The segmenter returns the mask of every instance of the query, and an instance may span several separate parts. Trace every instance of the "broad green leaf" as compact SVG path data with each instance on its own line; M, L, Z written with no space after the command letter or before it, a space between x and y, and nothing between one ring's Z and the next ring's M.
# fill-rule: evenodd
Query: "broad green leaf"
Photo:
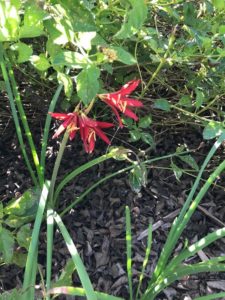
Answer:
M85 57L81 54L79 52L65 51L64 51L53 57L53 65L67 66L75 68L83 68L87 66L87 57Z
M132 36L138 32L140 30L144 23L147 17L148 10L147 3L146 4L144 0L133 0L132 3L132 9L126 13L125 17L124 18L124 22L120 30L116 33L115 38L122 39L128 38Z
M14 246L14 238L11 232L8 230L4 228L2 228L0 232L0 252L2 253L3 259L5 263L10 263L13 256Z
M190 26L195 26L197 21L197 11L195 6L194 5L194 4L187 2L189 3L184 3L184 20L185 24L186 24Z
M141 136L141 134L140 130L136 129L137 130L131 130L129 131L130 135L130 137L129 141L131 142L135 142L139 140L140 140Z
M207 140L214 138L217 136L219 136L223 131L224 133L224 129L222 125L223 124L216 122L213 121L209 122L207 126L204 128L203 133L203 138Z
M198 88L195 89L196 97L196 102L195 104L196 108L200 108L204 102L205 98L204 92L200 89Z
M0 296L0 300L10 300L21 299L21 295L20 291L16 290L18 289L12 289L14 290L7 291L1 294Z
M172 162L170 165L172 169L177 180L180 181L180 179L183 173L183 170L176 165L176 164Z
M142 132L141 135L141 139L147 144L151 146L154 145L154 139L152 135L150 133L146 132Z
M128 65L136 64L137 62L135 58L128 52L122 48L120 47L113 46L109 48L115 51L115 59L113 60L116 60Z
M4 221L6 225L12 228L19 228L23 225L28 223L34 220L35 215L23 216L19 216L11 214L10 214L5 221Z
M212 2L216 9L221 10L225 9L225 1L223 0L212 0Z
M91 50L92 46L92 44L91 43L93 38L95 38L96 34L96 32L80 32L78 35L78 40L79 40L78 42L81 47L87 50Z
M157 99L154 104L154 108L160 109L168 112L170 111L170 104L166 99L162 98L161 99Z
M71 37L67 35L72 31L66 31L64 26L60 22L55 22L55 20L51 19L50 20L46 20L44 23L45 27L46 28L49 35L49 39L51 39L55 45L64 45L68 43L70 41Z
M77 92L79 97L83 103L87 106L92 100L95 97L99 90L99 83L98 79L100 75L100 69L95 66L91 66L84 69L80 72L76 78L77 88Z
M20 268L24 268L26 264L27 254L28 253L24 253L18 250L17 250L15 251L14 251L11 263L18 265Z
M35 188L31 188L25 192L24 193L20 198L16 199L12 199L4 209L4 214L9 215L5 222L8 226L15 228L18 228L24 224L29 222L34 219L35 214L36 215L38 204L38 200L40 196L40 189Z
M20 22L19 9L22 1L16 0L12 1L1 1L0 4L0 42L7 41L12 41L17 40L18 36L18 31Z
M56 282L52 284L52 287L68 286L72 286L73 282L72 281L72 276L76 268L75 267L73 260L70 258L67 262L65 267L62 272L59 278Z
M129 177L129 182L131 187L133 191L137 193L140 192L142 186L144 186L145 187L147 183L147 170L144 164L138 164L140 165L136 165L130 172Z
M192 100L190 96L189 95L185 95L181 97L178 103L180 105L186 107L191 107L192 105Z
M59 82L60 83L64 85L64 91L67 98L70 98L72 94L73 90L73 84L72 80L70 76L60 72L57 73L57 78Z
M45 71L51 66L49 62L44 53L40 54L39 56L35 55L31 56L30 60L33 65L37 70L41 71Z
M197 171L199 170L199 168L194 158L190 155L180 155L179 158L180 159L190 166L192 168Z
M17 233L17 241L21 248L22 247L23 247L28 250L29 248L30 243L31 239L32 231L29 224L26 224L21 227Z
M143 129L149 128L150 124L151 126L152 121L152 117L149 115L146 116L139 119L138 126L141 128L145 128Z
M30 4L26 6L26 7L24 15L24 25L20 28L19 33L19 37L22 38L28 38L37 37L45 33L43 31L44 28L43 23L43 19L46 15L46 11L45 13L38 5L32 4Z
M18 43L12 45L11 48L12 50L17 51L18 51L18 55L17 62L19 63L23 63L27 61L29 61L30 58L33 52L32 48L26 44L22 42L18 42Z

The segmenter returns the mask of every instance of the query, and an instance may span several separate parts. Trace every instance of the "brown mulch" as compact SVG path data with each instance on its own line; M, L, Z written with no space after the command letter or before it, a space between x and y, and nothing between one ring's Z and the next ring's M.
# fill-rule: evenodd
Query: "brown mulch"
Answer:
M171 161L167 160L150 166L148 174L148 185L138 193L134 193L129 184L127 175L122 175L103 184L85 198L85 200L69 213L63 219L79 251L95 289L128 299L128 287L126 273L125 224L125 206L129 205L132 215L133 253L133 271L134 285L136 285L145 253L146 239L146 230L150 221L154 223L153 241L152 250L149 263L146 270L146 277L150 278L158 257L168 234L172 222L182 206L194 181L193 177L186 175L178 182L172 172L167 169ZM13 197L17 197L32 185L19 149L12 119L5 117L1 121L0 158L0 198L4 206ZM223 225L221 222L225 222L224 191L223 187L213 186L207 194L201 204L202 209L198 209L192 218L176 248L176 253L182 248L187 238L190 244ZM200 166L211 146L212 142L203 143L202 136L192 128L180 126L170 128L164 133L156 133L157 147L147 154L152 157L173 153L179 144L185 144L191 149L197 149L193 155ZM192 299L197 296L225 290L225 274L202 274L185 278L173 284L156 299ZM60 197L60 207L65 207L92 183L115 170L119 170L124 163L113 160L109 160L103 164L92 168L77 178L65 188ZM29 119L32 129L35 134L35 141L38 145L43 126L43 118L51 92L44 89L37 95L33 89L26 89L30 94L29 99L36 99L32 107L26 107L31 113ZM105 149L105 145L98 141L94 155L89 156L84 153L81 143L77 139L68 146L63 159L59 176L61 177L75 167L87 161L104 153L98 149ZM53 281L57 279L70 256L61 235L56 230L54 241L53 266ZM15 265L3 265L0 272L0 292L21 286L23 270ZM191 259L189 263L224 254L225 239L221 239ZM50 179L51 170L58 150L58 144L54 141L50 141L48 152L47 175ZM44 273L46 256L46 238L45 225L43 224L41 235L39 262ZM210 166L211 170L218 163L218 158L224 159L223 148ZM118 132L116 145L123 145L123 132ZM215 184L224 186L224 175L220 176ZM74 286L80 285L77 275L74 272L73 279ZM148 148L143 143L131 146L143 149ZM0 106L0 114L8 110L7 106ZM46 106L41 107L42 102L46 100ZM60 299L66 299L63 295Z

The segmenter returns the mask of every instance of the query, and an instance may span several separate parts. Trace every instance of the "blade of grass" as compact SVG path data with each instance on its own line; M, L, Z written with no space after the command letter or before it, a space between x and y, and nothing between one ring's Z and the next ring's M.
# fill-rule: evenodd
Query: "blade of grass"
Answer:
M26 149L24 142L20 125L14 100L13 94L9 79L5 65L2 55L1 56L1 58L0 62L3 78L6 86L6 90L8 95L9 100L15 126L16 131L21 150L27 167L33 182L36 187L38 186L38 181L32 167L27 154ZM2 48L1 42L0 44L0 53L1 55Z
M165 276L162 274L166 274L173 271L177 266L185 260L197 253L198 251L203 249L211 244L215 241L225 236L225 227L224 227L213 232L202 238L198 241L182 251L180 251L182 252L170 261L170 262L163 273L159 276Z
M150 251L151 253L152 237L152 225L150 222L148 229L148 233L147 244L146 248L145 257L143 262L141 274L140 274L138 286L135 299L138 299L138 296L140 292L140 288L142 283L143 277L144 279L144 273L149 259Z
M86 295L85 291L83 288L79 288L68 286L61 286L63 287L58 287L54 288L49 291L49 294L63 294L67 295L85 297ZM94 292L97 298L97 300L124 300L124 298L122 298L114 296L109 295L101 292L96 292L96 291Z
M39 180L40 186L42 187L44 182L44 178L43 178L41 170L38 156L36 148L34 144L33 138L29 127L25 112L22 103L19 91L18 92L18 87L16 82L13 70L8 60L7 59L8 72L9 76L12 86L13 93L20 117L20 119L23 125L24 129L30 148L33 159L34 165L35 165Z
M35 280L36 276L36 272L34 277L33 279L31 275L34 268L35 256L37 256L37 250L38 246L39 234L41 224L48 195L50 183L49 181L46 181L43 186L42 192L41 194L37 212L36 216L33 230L27 258L24 277L23 286L23 290L26 291L31 287L34 289ZM27 298L27 291L24 295L24 300L31 299L33 298Z
M203 163L198 175L193 186L189 195L184 205L178 218L176 218L172 225L172 226L165 244L163 248L158 262L153 274L152 280L150 281L149 285L156 280L156 279L164 268L168 260L171 255L174 248L182 232L177 233L177 229L178 225L182 222L187 211L189 207L197 188L198 188L201 177L208 163L218 148L222 143L225 138L225 134L222 134L214 144Z
M163 279L160 283L156 285L150 290L141 297L141 300L152 300L164 289L168 286L175 281L180 279L184 277L184 276L188 276L200 273L207 272L224 272L225 270L225 264L211 264L209 259L209 261L199 263L191 265L180 265L170 276L163 278Z
M61 232L66 243L68 249L72 257L74 263L82 285L85 291L87 299L90 300L97 300L97 297L95 293L88 275L84 265L80 257L75 245L68 232L59 215L55 212L54 213L54 218Z
M132 278L132 242L131 225L131 221L130 210L128 206L126 206L126 211L125 209L126 215L126 242L127 260L127 271L129 290L129 299L131 300L133 299L133 295Z

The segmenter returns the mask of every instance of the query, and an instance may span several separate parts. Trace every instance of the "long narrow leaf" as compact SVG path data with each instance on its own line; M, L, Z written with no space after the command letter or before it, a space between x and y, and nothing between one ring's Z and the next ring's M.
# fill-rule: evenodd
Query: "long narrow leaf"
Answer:
M205 296L195 298L192 300L210 300L224 298L225 296L225 292L220 292L222 293L218 293Z
M31 275L34 268L35 258L37 254L38 243L39 237L39 233L42 220L45 208L49 190L50 182L46 181L43 187L36 216L30 244L26 263L24 279L23 284L23 291L25 291L23 298L24 300L31 299L33 298L26 298L28 297L27 293L29 292L28 288L34 289L34 287L36 276L36 272L33 280Z
M141 299L142 300L153 300L159 293L173 282L182 278L185 276L206 272L224 272L225 270L225 264L212 264L211 265L210 260L205 262L199 263L192 265L182 265L178 266L176 270L169 276L162 279L160 283L155 285L150 288L152 289L148 289L144 295Z
M10 63L8 62L9 77L11 81L13 92L18 110L20 117L20 119L23 125L24 129L30 148L32 157L33 157L33 161L36 168L39 180L40 185L42 188L44 180L44 179L42 175L38 156L37 152L28 123L24 109L22 103L20 95L17 84L15 78L13 70Z
M47 263L46 274L47 272L46 279L46 288L47 292L49 291L51 283L52 258L53 244L53 235L54 223L53 210L50 208L48 208L47 211ZM46 299L47 300L51 299L47 296Z
M181 211L180 216L176 219L175 220L172 226L168 236L165 244L163 248L158 262L156 267L152 278L150 282L149 283L149 287L153 281L154 282L159 275L165 267L165 266L175 247L178 240L182 233L184 227L182 226L181 226L179 231L177 230L179 225L184 221L184 217L191 202L198 186L203 172L205 168L209 161L212 157L225 138L225 134L222 134L219 138L214 144L207 156L201 168L193 186L189 195ZM186 217L185 221L186 223L190 220L191 215L189 215L189 219Z
M1 63L0 61L0 63L3 77L6 87L6 89L8 96L13 117L14 122L17 135L21 150L26 164L29 171L31 177L35 186L38 186L38 182L35 174L32 167L27 154L25 144L23 138L21 129L14 100L13 94L9 79L5 65L2 54L2 46L0 42Z
M164 272L162 272L162 274L166 273L171 272L181 263L186 259L187 259L195 254L199 251L203 249L217 240L225 236L225 227L221 229L219 229L209 234L198 241L184 250L178 255L174 258L173 258L166 268Z
M149 259L150 251L151 253L152 237L152 224L149 224L148 231L148 236L146 250L145 257L143 262L141 274L140 274L138 286L136 294L136 299L138 299L138 296L140 292L140 288L142 283L143 277L144 279L144 273Z
M128 206L126 206L126 242L127 260L127 271L129 290L130 300L134 299L133 298L133 294L132 279L132 241L131 225L131 221L130 210Z
M81 283L85 291L87 299L90 300L97 300L97 298L88 275L86 271L85 267L80 257L75 245L68 232L59 215L55 212L54 214L54 218L61 232L66 243L68 249L71 255L73 260L76 267L77 272L81 281Z
M44 177L45 167L45 162L47 145L49 133L51 121L51 117L50 114L47 114L45 122L44 131L42 142L41 157L40 163L41 165L41 170ZM63 84L60 84L57 89L50 103L50 105L48 111L49 112L53 112L55 108L56 104L58 100L63 87Z
M61 286L63 287L58 287L54 288L49 291L49 294L63 294L73 296L87 297L84 289L83 288L79 288L68 286ZM97 298L97 300L124 300L124 298L113 296L103 293L94 291L95 295Z

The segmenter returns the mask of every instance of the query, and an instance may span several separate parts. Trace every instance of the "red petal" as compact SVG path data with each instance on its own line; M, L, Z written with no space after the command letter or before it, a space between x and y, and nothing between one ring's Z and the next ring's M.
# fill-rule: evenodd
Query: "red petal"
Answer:
M69 117L71 117L67 114L59 113L53 113L49 112L49 113L51 116L52 117L56 119L63 120L64 120Z
M97 126L101 128L107 128L114 127L114 124L112 123L97 121L95 122L97 122Z
M143 107L143 103L141 101L129 98L125 98L124 101L127 101L127 106L138 107ZM123 100L122 98L121 100Z
M74 130L70 132L69 135L70 140L73 140L75 137L77 131L75 130Z
M97 128L95 128L95 131L98 136L104 141L108 144L110 144L110 140L108 138L101 129Z
M111 108L115 114L117 118L119 123L119 127L122 128L123 128L123 126L122 121L118 112L116 108L111 104L107 102L105 103L108 104Z
M59 127L55 133L52 138L53 138L53 139L58 137L68 126L71 122L72 120L71 116L70 118L69 116Z
M132 80L128 82L123 86L122 87L120 90L115 93L116 94L118 95L119 93L121 96L125 96L130 94L136 89L140 82L140 80Z
M138 117L137 116L134 112L127 108L126 108L124 112L125 115L135 120L136 121L138 121Z

